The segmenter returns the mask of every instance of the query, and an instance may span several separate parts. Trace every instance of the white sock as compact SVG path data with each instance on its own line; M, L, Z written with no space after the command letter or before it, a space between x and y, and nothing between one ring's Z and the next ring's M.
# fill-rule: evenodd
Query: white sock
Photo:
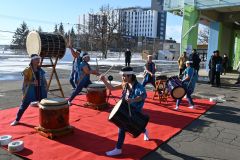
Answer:
M178 110L179 108L179 106L177 106L176 105L175 110Z
M15 121L17 120L14 121L9 125L14 126L20 123L18 122L20 121Z
M106 152L106 155L109 156L114 156L122 154L122 149L120 149L114 148L113 150Z
M193 109L194 107L195 106L191 106L187 108Z
M149 141L149 137L147 129L144 133L144 139L145 141Z

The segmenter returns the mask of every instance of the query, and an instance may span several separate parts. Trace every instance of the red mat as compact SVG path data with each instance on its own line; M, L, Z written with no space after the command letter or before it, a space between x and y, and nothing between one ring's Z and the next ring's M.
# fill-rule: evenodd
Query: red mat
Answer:
M33 128L39 124L38 115L38 108L29 107L23 116L21 121L23 124L12 127L8 126L15 117L18 107L0 111L0 135L8 134L13 136L14 139L19 139L24 141L25 149L17 154L27 158L36 160L40 159L55 160L68 160L72 159L76 160L85 159L96 159L100 160L111 159L139 159L156 148L162 143L177 133L210 108L215 103L212 103L207 100L194 99L196 109L191 109L187 108L188 104L186 100L184 100L178 111L174 111L175 103L171 98L169 103L164 102L161 104L156 100L152 100L153 93L148 92L148 97L146 100L144 107L144 112L150 116L150 120L147 126L149 131L150 141L143 141L143 135L141 135L137 138L133 138L127 134L123 148L123 155L112 158L105 156L105 152L114 148L117 140L118 130L116 126L107 121L111 107L103 111L98 111L83 107L83 104L86 103L86 99L84 95L78 96L73 102L73 104L79 104L71 106L70 111L70 124L75 127L74 134L69 135L52 140L46 138L39 135ZM114 99L111 97L109 101L112 105L116 103ZM113 96L120 95L120 92L112 92ZM119 97L115 97L116 100L119 100Z

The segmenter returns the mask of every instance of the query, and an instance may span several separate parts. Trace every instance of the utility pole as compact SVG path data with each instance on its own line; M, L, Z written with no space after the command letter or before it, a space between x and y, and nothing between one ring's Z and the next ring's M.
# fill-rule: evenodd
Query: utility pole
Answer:
M77 27L77 33L78 31L77 40L77 48L80 48L80 15L79 17Z

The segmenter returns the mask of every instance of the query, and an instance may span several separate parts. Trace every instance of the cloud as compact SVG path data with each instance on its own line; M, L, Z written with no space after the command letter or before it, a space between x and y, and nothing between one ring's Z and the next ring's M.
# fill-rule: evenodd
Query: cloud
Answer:
M170 37L177 41L179 44L181 41L181 36L182 26L180 25L167 25L166 28L166 39L169 39Z

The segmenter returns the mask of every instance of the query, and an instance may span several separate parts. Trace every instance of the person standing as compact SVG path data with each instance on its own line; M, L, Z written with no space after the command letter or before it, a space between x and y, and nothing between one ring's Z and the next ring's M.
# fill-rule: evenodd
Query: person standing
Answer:
M31 57L31 61L28 67L23 70L22 74L24 77L24 79L22 89L23 94L22 99L16 118L16 119L9 125L14 126L20 123L19 122L26 109L27 109L31 102L39 101L37 102L40 102L42 98L43 99L47 97L47 82L45 78L45 72L40 66L40 59L41 57L36 54L32 54Z
M238 74L239 72L237 80L235 83L237 85L239 85L240 83L240 62L239 60L236 70L237 68Z
M185 64L188 59L186 55L186 52L182 52L184 53L178 58L179 74L179 77L181 77L183 72L186 68L186 64Z
M145 87L147 83L151 83L154 87L155 88L156 88L155 83L155 78L156 66L154 62L152 62L152 55L148 55L148 59L146 65L145 63L144 77L142 83L143 87Z
M131 60L132 54L131 56L131 52L128 48L125 53L125 66L130 66Z
M100 78L104 83L109 90L118 90L122 89L123 90L122 95L122 99L128 103L130 105L132 113L133 112L141 112L144 105L145 99L147 97L145 88L138 82L132 68L130 67L125 67L121 69L122 79L122 84L115 86L113 86L109 83L107 81L103 74L102 76L101 74ZM114 156L122 154L122 148L125 138L125 132L126 132L124 128L119 128L118 139L117 143L114 149L105 153L108 156ZM148 132L145 128L144 133L144 140L149 141Z
M183 77L182 80L183 87L184 87L186 91L186 95L189 105L190 105L189 108L193 109L194 107L194 103L191 97L191 95L194 91L196 82L197 82L198 75L194 68L191 67L191 63L193 62L190 61L186 61L186 69L185 69L183 74L185 75ZM182 97L181 99L177 99L176 104L175 110L178 110L179 108L179 106L182 100Z
M229 64L228 59L228 58L226 54L224 54L223 61L222 66L223 64L223 72L225 76L226 74L227 69L228 67L228 62Z
M82 58L80 54L81 54L81 49L77 49L76 51L71 47L69 47L71 51L71 53L74 59L73 60L72 64L72 68L70 76L69 81L72 86L72 89L76 89L78 78L77 80L78 76L77 67L78 69L81 62L82 62Z
M219 87L220 87L221 83L220 80L220 76L222 69L222 58L219 54L219 51L217 50L215 51L214 52L214 56L212 56L211 61L211 85L214 86L214 82L216 78L216 86Z
M90 81L90 74L93 74L98 76L100 75L98 71L96 70L92 70L89 64L87 63L90 61L90 57L87 52L85 52L82 57L82 61L81 63L77 69L78 75L77 87L76 88L72 93L69 99L68 100L68 104L71 105L71 101L82 91L83 87L86 87L93 82Z
M189 56L189 61L193 61L192 62L191 66L196 70L197 74L198 74L200 67L200 65L201 59L200 59L196 49L193 49L191 54Z

